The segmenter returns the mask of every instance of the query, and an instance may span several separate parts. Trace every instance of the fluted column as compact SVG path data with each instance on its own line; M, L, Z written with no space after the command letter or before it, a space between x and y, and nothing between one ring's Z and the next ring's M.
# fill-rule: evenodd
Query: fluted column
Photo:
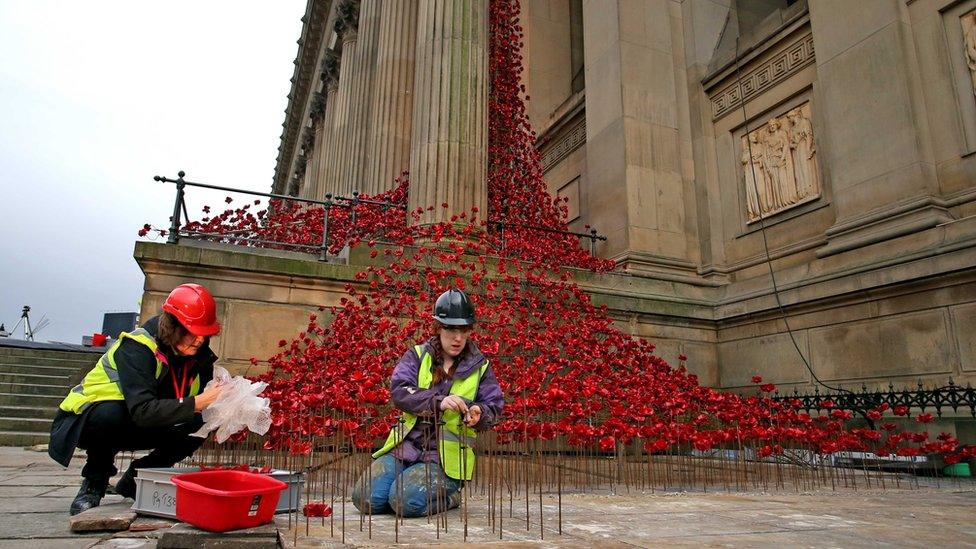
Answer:
M342 175L348 194L353 190L366 191L370 186L365 174L368 152L370 111L380 16L383 6L383 0L360 0L358 16L353 22L356 27L357 38L354 49L344 54L351 56L349 107L348 121L344 138L346 165Z
M487 34L488 0L422 0L419 4L412 140L410 163L410 208L436 206L433 211L424 213L421 222L430 223L446 220L454 213L470 210L473 205L479 208L479 218L486 215L487 193L486 176L487 150L488 39ZM446 211L439 206L446 201L451 207Z
M301 154L306 160L306 168L299 196L303 198L310 198L314 197L315 187L315 167L317 164L317 149L315 146L315 118L313 117L311 126L306 126L303 131L301 145Z
M347 1L340 8L340 18L337 22L336 29L341 41L341 62L339 68L338 87L334 115L336 135L334 152L336 167L336 172L333 179L335 185L333 194L351 197L352 185L349 174L354 171L352 167L356 164L355 159L363 151L356 151L350 139L352 119L350 110L354 89L355 52L359 38L356 25L358 17L358 2Z
M305 178L311 178L312 183L312 190L308 198L319 200L323 198L325 193L323 189L322 172L321 168L323 163L324 149L322 142L324 141L325 119L323 114L323 118L315 125L313 159Z
M309 156L309 162L305 177L308 190L306 198L317 199L320 184L319 173L319 166L321 162L322 150L321 142L326 99L324 91L315 91L313 96L310 108L310 126L306 130L307 134L303 142L303 148Z
M367 149L367 166L365 178L368 183L366 192L373 195L391 188L396 177L409 169L412 109L414 104L412 96L415 64L417 12L418 5L416 0L385 0L379 26L370 123L370 143Z
M337 162L336 155L336 126L335 117L336 97L339 93L339 65L335 64L335 76L325 78L325 114L322 119L322 155L319 160L318 193L317 199L324 200L326 193L337 194L336 179Z

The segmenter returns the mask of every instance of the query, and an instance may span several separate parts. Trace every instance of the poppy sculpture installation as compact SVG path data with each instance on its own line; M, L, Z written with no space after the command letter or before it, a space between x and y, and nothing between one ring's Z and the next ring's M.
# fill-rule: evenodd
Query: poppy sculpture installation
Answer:
M948 464L976 455L952 436L903 431L891 423L860 423L851 410L833 409L819 417L800 412L793 403L767 398L777 389L756 376L757 396L742 396L701 386L685 368L683 355L675 367L654 354L654 344L618 331L605 308L596 305L574 281L577 272L613 270L613 262L592 258L566 230L566 204L548 195L523 99L518 0L490 1L490 55L488 220L477 210L452 216L449 222L427 225L416 224L423 210L404 213L363 205L329 219L333 252L346 245L369 247L369 264L347 288L340 307L328 309L329 324L312 315L306 331L280 344L281 352L268 360L271 369L260 377L273 404L273 428L263 440L239 434L234 442L210 447L195 458L205 463L256 463L308 472L305 503L327 506L331 533L345 535L349 494L356 479L368 466L370 453L398 423L387 385L393 366L405 349L431 334L430 304L442 292L455 286L469 293L478 312L477 345L486 353L506 396L505 411L491 434L477 439L478 468L462 495L460 535L467 538L470 516L486 521L493 535L503 538L506 525L537 523L541 536L549 525L561 532L561 498L564 491L642 491L682 489L767 490L812 490L824 487L901 485L904 480L869 465L856 469L831 467L838 455L897 455L910 462L916 456L941 453ZM311 245L322 242L322 210L278 204L254 216L244 206L189 225L189 229ZM391 190L372 199L404 203L409 183L404 175ZM872 421L911 412L881 406L859 412ZM450 512L427 519L439 535L448 531ZM357 515L360 530L372 533L372 517ZM546 501L556 504L556 512L544 512ZM918 423L931 421L931 414L919 414Z

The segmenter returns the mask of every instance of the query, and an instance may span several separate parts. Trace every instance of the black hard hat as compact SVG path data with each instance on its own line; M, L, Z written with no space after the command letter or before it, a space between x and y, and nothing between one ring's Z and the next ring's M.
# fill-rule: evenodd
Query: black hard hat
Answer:
M454 288L445 292L438 297L434 306L432 317L443 325L452 326L469 326L474 325L475 321L474 308L466 294L462 290Z

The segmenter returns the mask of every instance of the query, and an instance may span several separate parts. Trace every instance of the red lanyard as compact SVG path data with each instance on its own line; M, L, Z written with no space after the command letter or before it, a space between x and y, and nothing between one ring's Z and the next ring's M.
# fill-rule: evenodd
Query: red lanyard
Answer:
M193 364L193 360L187 360L182 367L182 381L178 385L176 374L174 368L170 366L170 373L176 398L181 402L183 401L189 376L189 372ZM155 354L160 361L169 366L168 360L164 354L158 350L157 350Z
M188 375L190 367L189 363L183 365L183 372L181 384L177 385L175 370L171 368L171 376L175 394L177 399L182 402L185 392L188 379Z

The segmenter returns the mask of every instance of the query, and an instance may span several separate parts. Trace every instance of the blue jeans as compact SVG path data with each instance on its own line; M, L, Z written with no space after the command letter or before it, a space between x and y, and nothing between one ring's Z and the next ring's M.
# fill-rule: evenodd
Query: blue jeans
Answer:
M462 482L448 477L438 463L414 462L404 462L387 453L373 461L369 469L359 478L352 492L352 503L363 514L378 514L394 512L403 517L419 517L437 513L459 507Z

